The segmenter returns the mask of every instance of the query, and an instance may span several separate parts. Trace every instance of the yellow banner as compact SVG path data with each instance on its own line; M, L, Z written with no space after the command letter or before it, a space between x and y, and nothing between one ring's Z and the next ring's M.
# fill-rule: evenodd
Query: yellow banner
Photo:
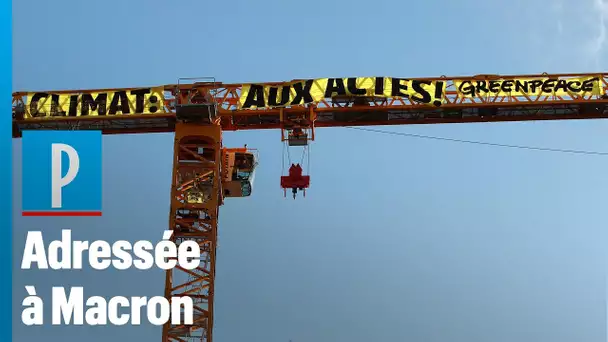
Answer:
M243 84L239 100L239 108L246 109L282 107L317 103L327 98L355 96L368 97L399 98L408 98L417 103L440 106L444 97L445 89L445 81L429 81L382 77L361 77L357 78L326 78L295 81L278 84Z
M121 90L114 90L105 92L69 93L54 94L52 93L28 93L26 105L25 118L64 117L98 116L115 115L131 115L152 114L163 111L164 99L164 91L163 87L155 87L151 88L145 88Z
M473 80L455 80L454 84L457 90L458 96L467 98L478 97L513 96L521 97L530 96L570 96L574 95L579 96L600 95L604 93L602 78L599 76L587 76L589 77L571 78L549 78L551 77L542 78L506 79L490 80L481 81Z

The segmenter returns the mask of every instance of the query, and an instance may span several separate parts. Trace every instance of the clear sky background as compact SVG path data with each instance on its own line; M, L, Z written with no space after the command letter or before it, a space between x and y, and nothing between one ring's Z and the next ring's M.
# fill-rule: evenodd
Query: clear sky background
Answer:
M418 139L336 128L319 130L311 154L312 186L305 199L285 199L279 186L282 147L279 131L225 133L225 145L258 147L262 158L251 198L230 200L221 208L216 303L215 342L361 342L365 341L478 342L593 342L606 340L606 201L608 157L528 151ZM178 77L214 76L221 82L281 81L296 78L366 76L422 76L606 71L606 4L600 0L426 1L229 1L144 1L20 0L14 2L14 90L42 90L145 86L175 83ZM165 280L161 271L73 271L60 273L18 270L27 230L42 230L48 239L57 238L62 227L74 229L74 239L158 240L167 227L172 145L172 134L104 137L104 218L41 219L20 217L20 142L15 141L14 309L14 341L159 341L159 327L58 327L26 328L20 324L20 305L25 285L36 285L40 295L48 295L51 286L83 285L87 295L161 295ZM579 121L389 127L385 130L501 143L608 152L608 124L604 121Z

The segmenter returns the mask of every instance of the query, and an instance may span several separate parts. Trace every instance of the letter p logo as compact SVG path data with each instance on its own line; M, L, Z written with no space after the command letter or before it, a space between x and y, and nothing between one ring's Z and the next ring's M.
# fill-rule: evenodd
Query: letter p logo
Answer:
M51 180L52 208L62 208L62 188L73 181L78 173L79 169L79 157L77 151L72 146L61 143L53 143L51 146L52 150L51 161ZM66 175L62 177L62 156L64 152L68 155L69 165Z
M22 141L22 158L23 176L22 180L23 216L101 216L101 180L102 136L100 131L24 131Z

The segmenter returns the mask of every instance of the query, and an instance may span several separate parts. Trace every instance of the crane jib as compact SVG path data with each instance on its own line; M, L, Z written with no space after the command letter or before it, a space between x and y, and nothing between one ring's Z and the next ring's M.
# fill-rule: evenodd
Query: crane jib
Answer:
M159 132L173 132L176 121L188 121L193 114L195 119L205 114L208 123L216 119L224 131L268 129L278 129L291 125L294 119L311 121L317 127L328 127L469 122L588 119L608 117L608 111L603 109L608 101L608 77L604 72L580 74L490 75L412 79L389 77L362 77L309 79L269 83L225 84L218 82L197 82L190 84L170 84L153 87L110 89L13 92L13 137L19 137L22 131L32 129L100 129L105 134Z

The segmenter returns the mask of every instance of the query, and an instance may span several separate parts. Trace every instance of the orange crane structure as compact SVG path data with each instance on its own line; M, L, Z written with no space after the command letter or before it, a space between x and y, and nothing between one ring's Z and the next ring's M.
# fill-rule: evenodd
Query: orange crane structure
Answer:
M106 89L35 92L14 92L13 97L13 137L20 137L23 130L100 130L105 134L171 132L175 133L169 226L177 244L185 240L196 240L200 246L202 258L201 268L192 271L178 268L166 272L165 297L191 296L195 303L195 323L190 326L165 324L161 341L212 341L216 250L219 208L227 197L247 197L251 194L257 159L256 151L246 148L227 148L222 145L222 131L280 129L282 141L295 148L308 145L315 138L315 129L329 127L546 120L608 118L608 75L603 73L586 74L490 75L406 79L385 77L330 78L256 84L222 84L211 78L181 79L175 84L146 88ZM310 187L310 175L303 174L301 166L294 163L289 173L281 178L281 188L295 192Z

